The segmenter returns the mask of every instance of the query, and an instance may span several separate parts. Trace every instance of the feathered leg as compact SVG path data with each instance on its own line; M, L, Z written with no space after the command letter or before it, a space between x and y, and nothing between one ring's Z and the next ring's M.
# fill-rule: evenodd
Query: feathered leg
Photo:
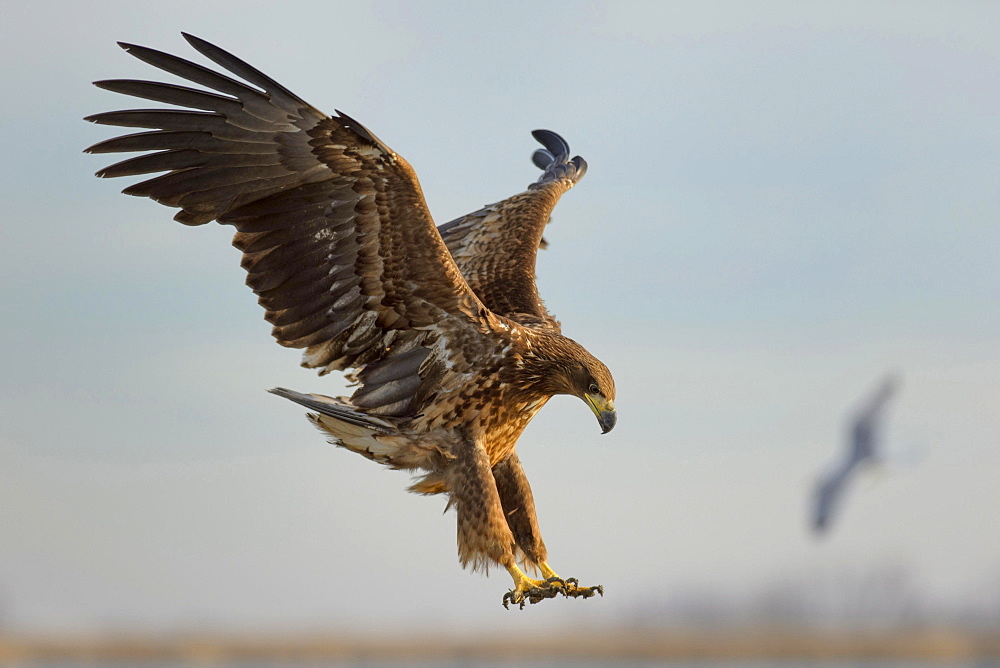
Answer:
M512 451L509 456L495 465L492 471L503 512L517 548L523 555L526 566L534 567L541 571L544 580L540 581L526 577L522 580L511 570L516 586L504 599L505 608L509 602L519 604L523 609L526 599L532 603L561 594L567 596L588 598L599 592L603 597L603 587L599 585L594 587L579 587L576 578L564 580L547 564L547 550L541 536L532 494L529 483L516 453Z
M459 558L463 566L472 566L473 570L484 569L495 563L502 565L510 574L514 581L514 589L506 594L503 601L505 607L511 602L523 604L527 597L533 602L556 595L556 589L547 594L545 582L530 578L516 565L514 536L505 518L496 483L492 473L488 454L478 443L463 449L446 473L450 499L449 504L456 508Z
M458 545L459 557L463 567L472 565L473 570L486 569L493 563L498 563L509 570L516 567L514 552L514 537L505 519L496 486L490 469L488 453L478 443L462 450L446 474L450 499L448 504L455 507L457 514Z
M505 517L517 546L523 554L526 565L540 569L547 578L552 576L547 574L547 550L542 539L538 523L531 489L516 452L512 453L493 467L493 474Z

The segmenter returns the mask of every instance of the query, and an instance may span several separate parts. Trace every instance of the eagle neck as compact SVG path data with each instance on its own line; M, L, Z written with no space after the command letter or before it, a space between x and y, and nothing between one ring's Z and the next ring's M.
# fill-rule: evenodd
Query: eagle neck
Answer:
M531 344L522 353L520 368L522 380L518 385L525 393L533 395L530 400L547 399L556 394L574 394L571 380L574 369L578 367L580 354L587 354L585 350L574 341L557 333L543 332L539 331L532 339Z

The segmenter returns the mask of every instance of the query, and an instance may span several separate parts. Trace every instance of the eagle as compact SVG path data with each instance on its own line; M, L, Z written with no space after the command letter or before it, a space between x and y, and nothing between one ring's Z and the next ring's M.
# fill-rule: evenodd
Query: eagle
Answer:
M604 434L616 425L615 386L609 368L568 336L540 299L535 282L535 261L545 227L559 198L585 175L587 165L556 132L537 130L532 134L543 147L532 156L542 175L524 191L436 228L413 168L363 125L340 111L326 115L262 72L204 39L183 33L189 45L229 74L148 47L118 43L129 55L204 88L152 81L115 79L94 82L103 89L176 107L114 111L87 116L88 122L143 130L103 141L85 149L89 153L141 152L97 172L97 177L124 177L165 172L123 190L180 209L173 219L190 226L216 221L236 228L232 244L242 252L242 266L280 346L303 349L302 365L320 373L343 371L354 387L351 397L332 397L277 388L270 391L309 409L308 419L334 443L390 468L410 471L415 477L410 491L425 495L444 494L457 516L458 555L462 566L485 571L502 565L514 580L502 605L533 603L558 596L590 598L604 589L559 576L549 565L530 486L514 446L530 420L553 395L576 395L590 407Z

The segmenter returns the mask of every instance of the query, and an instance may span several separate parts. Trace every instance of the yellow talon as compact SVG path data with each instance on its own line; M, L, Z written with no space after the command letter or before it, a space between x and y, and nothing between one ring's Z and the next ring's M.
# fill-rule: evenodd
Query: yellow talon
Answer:
M515 565L506 567L514 582L514 588L505 594L502 603L506 609L511 602L523 609L528 602L533 604L547 598L553 598L558 595L575 598L579 597L589 598L599 593L603 597L603 586L598 585L593 587L580 587L576 579L572 578L565 580L560 577L544 562L538 565L546 580L537 580L529 577Z

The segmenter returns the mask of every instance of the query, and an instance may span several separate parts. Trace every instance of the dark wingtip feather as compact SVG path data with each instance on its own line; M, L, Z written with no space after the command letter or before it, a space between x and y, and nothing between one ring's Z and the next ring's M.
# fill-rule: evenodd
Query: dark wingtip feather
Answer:
M546 148L536 150L532 155L532 161L535 166L543 170L543 174L532 186L536 187L554 181L562 179L568 179L573 183L577 182L586 174L587 164L579 155L569 160L570 148L567 142L557 133L542 129L532 130L532 136Z
M259 87L271 96L284 98L286 102L310 109L319 118L326 118L325 114L314 109L291 91L269 76L233 54L212 43L188 33L182 33L183 38L196 50L208 59L251 84Z
M570 150L568 143L558 134L549 130L539 129L532 131L532 136L548 150L557 160L568 158Z
M143 51L152 51L152 49L131 43L120 41L116 44L127 53L141 59L139 53Z
M537 149L532 156L532 161L535 166L544 171L556 158L546 149Z
M203 39L192 34L182 31L181 34L184 39L193 47L201 52L204 49L212 49L219 48Z

